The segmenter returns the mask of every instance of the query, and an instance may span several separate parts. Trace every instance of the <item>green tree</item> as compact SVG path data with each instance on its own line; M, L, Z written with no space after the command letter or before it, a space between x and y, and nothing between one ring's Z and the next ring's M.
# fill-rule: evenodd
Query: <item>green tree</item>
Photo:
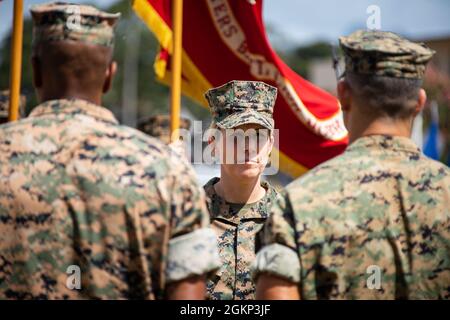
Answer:
M317 59L323 59L331 57L331 48L329 43L323 42L317 42L312 44L304 46L299 47L293 50L290 50L286 52L280 52L280 55L285 62L296 72L306 79L309 79L309 69L311 61Z

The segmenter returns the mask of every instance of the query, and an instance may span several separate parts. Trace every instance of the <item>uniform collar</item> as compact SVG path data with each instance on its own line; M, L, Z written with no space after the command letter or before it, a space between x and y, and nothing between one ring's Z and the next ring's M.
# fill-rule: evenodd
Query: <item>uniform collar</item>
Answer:
M50 100L40 104L30 113L29 117L38 117L51 114L69 114L73 115L78 114L83 114L105 122L108 122L114 124L118 124L118 122L111 111L110 111L105 108L89 102L85 100L77 99L59 99L55 100Z
M269 212L269 208L276 195L276 191L268 182L261 182L261 186L266 189L266 195L260 200L251 204L242 205L241 209L239 210L240 205L229 203L215 192L214 186L220 179L216 177L213 178L204 186L205 192L208 197L208 205L211 218L214 219L220 218L237 224L242 220L247 219L264 219L268 217Z
M380 149L397 151L401 151L411 153L421 153L421 150L417 146L410 138L397 136L383 135L371 135L359 138L350 145L347 149L347 151L355 151L361 149L365 149L369 148L374 149Z

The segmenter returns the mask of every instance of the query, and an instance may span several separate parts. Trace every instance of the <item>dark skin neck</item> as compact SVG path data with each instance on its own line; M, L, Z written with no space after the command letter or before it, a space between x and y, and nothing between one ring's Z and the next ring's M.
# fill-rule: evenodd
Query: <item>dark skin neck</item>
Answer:
M40 93L41 101L43 102L51 100L64 99L79 99L84 100L97 105L102 105L102 94L89 93L83 92L83 90L74 89L69 87L67 90L60 91L52 90L44 91Z
M33 52L32 62L33 68L33 79L38 97L41 102L58 99L81 99L98 105L102 105L102 97L110 88L112 80L116 70L116 63L111 61L112 49L110 48L71 41L58 41L38 45Z

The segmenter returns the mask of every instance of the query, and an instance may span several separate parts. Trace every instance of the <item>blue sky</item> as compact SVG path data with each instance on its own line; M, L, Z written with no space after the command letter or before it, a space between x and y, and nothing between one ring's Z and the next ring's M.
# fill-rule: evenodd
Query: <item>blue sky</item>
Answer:
M296 0L266 0L264 6L264 19L267 25L274 25L286 39L289 43L302 44L321 39L335 42L340 35L348 34L358 28L365 28L369 15L365 12L370 5L376 5L380 8L381 30L393 31L415 39L445 36L450 36L450 1L446 0L343 0L336 1L330 0L316 0L312 1Z
M289 47L305 44L319 40L334 41L342 34L347 34L358 28L365 28L368 16L366 10L369 5L379 5L381 16L381 29L393 31L415 39L421 39L444 36L450 36L450 1L446 0L316 0L264 0L264 19L267 25L276 31L271 38L275 44ZM9 32L12 21L13 0L2 0L0 4L0 40ZM26 15L30 5L49 1L35 0L24 0ZM103 8L116 0L90 0ZM89 2L85 0L72 2Z

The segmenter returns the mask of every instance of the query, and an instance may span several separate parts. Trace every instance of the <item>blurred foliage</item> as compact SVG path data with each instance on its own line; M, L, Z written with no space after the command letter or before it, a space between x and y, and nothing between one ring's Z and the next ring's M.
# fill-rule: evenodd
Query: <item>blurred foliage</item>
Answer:
M427 97L429 101L433 100L437 102L440 107L447 107L444 109L450 109L450 79L449 75L443 72L431 61L427 67L425 77L424 84L423 86L427 93ZM450 121L446 121L448 122L444 123L447 127L450 126ZM445 112L449 110L441 110ZM450 120L448 117L447 120Z
M303 77L309 80L309 73L310 63L314 60L331 58L332 54L330 44L325 42L317 42L309 45L300 47L286 52L278 52L283 59L292 69Z
M36 99L32 83L31 51L32 49L32 23L31 19L26 19L24 22L23 44L22 65L22 81L21 86L22 92L27 98L27 102L26 115L30 110L31 106L36 105ZM2 42L0 45L0 90L9 88L11 57L11 42L12 34L10 33Z

